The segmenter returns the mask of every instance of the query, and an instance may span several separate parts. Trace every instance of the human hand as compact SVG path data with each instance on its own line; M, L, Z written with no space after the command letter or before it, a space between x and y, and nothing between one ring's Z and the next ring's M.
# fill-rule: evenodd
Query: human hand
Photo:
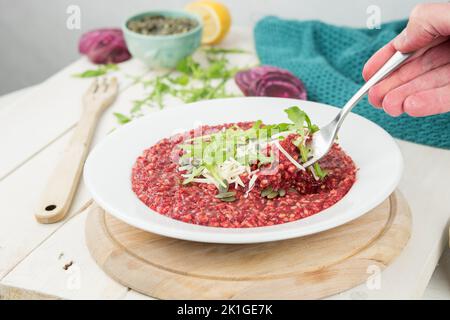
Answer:
M403 113L418 117L449 112L450 108L450 3L431 3L416 5L411 14L407 26L398 36L372 56L365 65L363 71L363 76L366 81L397 51L405 52L417 52L402 66L369 90L369 102L376 107L382 108L389 114L393 116L399 116Z

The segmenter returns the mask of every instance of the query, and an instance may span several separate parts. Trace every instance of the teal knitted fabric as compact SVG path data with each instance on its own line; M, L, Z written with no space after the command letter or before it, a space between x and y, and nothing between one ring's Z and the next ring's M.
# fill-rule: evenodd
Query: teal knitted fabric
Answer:
M316 101L336 106L343 106L348 99L357 91L364 82L361 73L363 66L373 53L391 40L404 28L406 21L399 21L383 24L380 29L357 29L345 27L338 27L316 21L300 21L284 20L274 17L266 17L258 22L254 31L257 53L262 64L274 65L291 71L305 83L309 100ZM405 114L397 118L390 117L382 110L372 107L365 97L352 111L375 122L397 138L410 141L442 148L450 149L450 113L420 118L411 117Z

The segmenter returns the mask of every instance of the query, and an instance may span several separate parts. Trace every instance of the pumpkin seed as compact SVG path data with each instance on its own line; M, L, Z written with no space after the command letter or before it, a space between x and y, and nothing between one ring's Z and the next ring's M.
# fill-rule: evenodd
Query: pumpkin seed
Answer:
M278 196L280 194L276 191L273 191L267 195L268 200L269 199L272 199Z
M234 197L228 197L226 198L222 198L221 201L228 202L233 202L237 199Z
M152 16L146 16L133 20L129 21L127 24L128 29L134 32L146 35L169 35L188 32L194 28L198 25L197 21L189 18L179 17L169 17L158 15Z
M226 198L233 197L236 195L236 192L232 191L228 192L226 192L220 193L215 196L218 199L222 199Z
M272 187L268 187L264 189L261 192L261 196L263 197L267 197L273 190L273 188Z
M297 193L298 195L298 191L294 188L289 188L288 191L293 193Z
M286 195L286 191L284 189L280 189L279 191L279 195L280 197L284 197Z

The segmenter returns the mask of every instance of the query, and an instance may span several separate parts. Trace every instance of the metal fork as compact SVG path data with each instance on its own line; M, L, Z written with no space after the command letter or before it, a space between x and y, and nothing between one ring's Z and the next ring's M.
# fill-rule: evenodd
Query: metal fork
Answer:
M305 167L312 165L328 153L335 140L337 134L345 118L369 90L369 89L396 69L412 55L410 53L406 54L397 51L351 98L332 121L313 134L311 143L312 151L312 157L302 165Z
M61 159L57 165L43 192L35 214L37 221L41 223L53 223L62 220L68 212L78 185L82 170L97 123L103 111L112 104L116 97L118 92L118 84L115 77L108 81L105 77L102 81L95 80L82 98L83 108L82 115L76 127L68 146L65 150Z

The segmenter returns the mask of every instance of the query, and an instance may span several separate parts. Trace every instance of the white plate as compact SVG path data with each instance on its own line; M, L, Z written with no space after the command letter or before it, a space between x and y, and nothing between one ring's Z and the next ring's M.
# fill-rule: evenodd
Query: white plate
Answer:
M273 241L303 236L326 230L341 225L362 215L378 205L390 195L397 185L401 176L403 166L402 157L398 147L390 135L377 125L364 118L354 114L349 115L339 133L339 142L342 147L353 159L359 169L356 182L344 198L331 207L310 217L293 222L267 227L232 229L201 226L182 222L166 217L150 209L138 199L131 189L131 169L137 157L147 148L155 144L158 140L203 124L218 124L230 122L263 120L264 123L288 122L284 109L293 105L297 105L308 113L314 122L320 126L329 122L339 112L336 108L317 103L298 100L277 98L233 98L206 101L170 108L135 120L110 134L94 148L87 159L84 170L85 182L95 201L108 212L117 218L135 227L158 234L175 238L195 241L217 243L252 243Z

